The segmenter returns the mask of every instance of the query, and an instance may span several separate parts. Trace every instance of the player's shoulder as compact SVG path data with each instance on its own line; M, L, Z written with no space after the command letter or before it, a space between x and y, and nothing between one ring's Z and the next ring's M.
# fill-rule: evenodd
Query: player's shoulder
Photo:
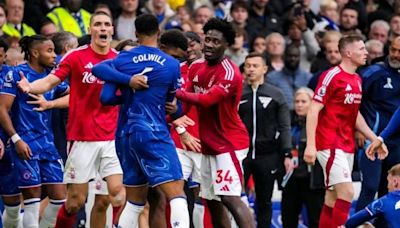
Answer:
M60 64L63 60L67 59L76 58L81 58L82 53L85 53L89 51L90 50L90 46L88 45L85 45L72 49L65 54L60 61Z
M343 72L341 68L339 66L335 66L333 67L332 67L322 73L320 79L318 80L322 80L322 83L320 83L324 86L329 86L332 82L336 81L334 80L343 76Z
M201 58L199 59L198 59L194 61L190 64L189 69L194 69L199 67L205 64L206 64L206 63L205 59Z
M241 73L237 65L230 60L229 58L226 58L221 61L222 76L223 76L225 80L232 81L240 79L241 80L243 79L241 75Z
M371 65L367 67L360 72L361 77L364 79L368 79L374 77L379 77L387 73L387 70L384 64L382 63L377 63L372 65Z

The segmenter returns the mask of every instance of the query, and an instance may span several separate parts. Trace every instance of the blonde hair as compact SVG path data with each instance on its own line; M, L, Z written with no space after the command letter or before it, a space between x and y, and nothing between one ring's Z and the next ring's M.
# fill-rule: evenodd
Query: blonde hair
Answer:
M339 43L339 41L342 37L342 34L340 32L332 30L328 31L324 34L322 41L322 42L325 46L326 43L333 42Z
M400 163L395 165L388 171L388 173L389 175L394 176L400 176Z
M320 11L324 11L328 9L334 8L337 9L338 7L338 3L337 5L336 1L332 0L323 0L320 5Z
M301 87L295 92L294 97L295 99L298 95L302 94L306 94L310 99L312 99L314 94L313 90L309 89L311 88L305 87Z

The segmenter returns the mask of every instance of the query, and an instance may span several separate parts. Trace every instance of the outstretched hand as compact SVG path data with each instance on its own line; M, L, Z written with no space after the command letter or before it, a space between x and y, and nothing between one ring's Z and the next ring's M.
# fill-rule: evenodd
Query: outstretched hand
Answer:
M28 94L28 95L36 100L31 101L27 101L28 104L38 105L39 106L32 109L35 111L45 111L45 110L53 108L53 103L51 101L47 101L43 95L42 94L38 95L33 94L29 93Z
M201 147L200 140L194 137L190 134L187 132L185 132L179 135L180 139L182 145L184 150L188 151L197 152L201 152Z
M378 139L375 139L368 147L365 152L367 157L371 160L374 161L376 158L375 153L376 153L379 160L382 160L386 158L389 152L386 146L383 142Z

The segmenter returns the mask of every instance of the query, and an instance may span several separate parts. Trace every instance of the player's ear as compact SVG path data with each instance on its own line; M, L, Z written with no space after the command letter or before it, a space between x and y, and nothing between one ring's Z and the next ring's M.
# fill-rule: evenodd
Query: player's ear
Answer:
M31 56L37 58L39 55L39 51L36 49L31 49Z

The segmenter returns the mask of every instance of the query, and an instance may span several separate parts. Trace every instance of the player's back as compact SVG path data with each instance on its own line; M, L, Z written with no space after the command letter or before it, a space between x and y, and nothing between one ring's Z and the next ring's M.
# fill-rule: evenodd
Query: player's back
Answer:
M196 93L206 94L213 86L217 86L223 89L225 94L223 99L217 103L209 107L198 107L199 123L199 131L201 139L203 153L213 155L228 152L234 150L240 150L248 148L249 144L249 140L247 131L238 114L238 109L243 87L243 79L237 66L226 58L220 62L222 63L213 66L209 66L206 61L199 60L192 64L189 71L189 78L192 84L192 87Z
M131 102L128 111L128 124L132 131L167 131L165 116L165 105L166 101L174 97L174 93L178 86L178 82L180 74L179 62L157 48L145 46L140 46L127 51L122 51L114 61L116 69L129 75L134 75L141 74L147 76L148 89L144 89L136 90L134 96L134 102Z

